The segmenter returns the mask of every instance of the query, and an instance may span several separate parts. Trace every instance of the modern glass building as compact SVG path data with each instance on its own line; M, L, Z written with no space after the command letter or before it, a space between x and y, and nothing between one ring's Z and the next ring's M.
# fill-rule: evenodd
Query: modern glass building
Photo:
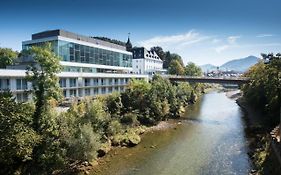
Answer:
M22 43L22 49L28 49L33 46L41 46L47 42L51 42L52 49L61 59L60 63L64 68L62 72L58 74L60 80L60 84L65 98L80 97L111 93L115 91L119 92L124 91L131 78L142 79L148 79L148 75L142 75L132 74L132 53L127 51L125 46L117 45L101 40L76 34L62 30L51 30L38 33L32 35L32 39ZM10 89L18 101L25 101L33 98L27 92L31 90L32 86L30 82L26 82L25 77L25 67L33 60L29 58L21 58L18 64L7 69L0 69L0 91L6 89Z
M93 38L80 35L62 30L52 30L38 33L32 35L32 40L24 41L22 45L22 49L27 49L33 46L39 46L47 42L50 42L53 50L57 55L61 57L61 64L65 67L64 71L71 71L75 72L79 71L86 72L112 72L116 71L121 72L128 72L132 71L132 53L127 51L125 47L104 41Z

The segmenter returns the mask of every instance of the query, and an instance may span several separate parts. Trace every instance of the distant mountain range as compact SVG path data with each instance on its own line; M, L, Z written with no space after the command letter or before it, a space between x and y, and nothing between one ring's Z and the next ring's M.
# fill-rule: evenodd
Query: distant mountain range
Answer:
M250 67L255 64L259 62L260 58L253 56L249 56L245 58L236 59L229 61L220 66L216 66L211 64L207 64L200 66L203 72L209 72L215 70L217 70L217 67L219 67L219 69L224 71L227 70L231 70L241 72L245 72Z

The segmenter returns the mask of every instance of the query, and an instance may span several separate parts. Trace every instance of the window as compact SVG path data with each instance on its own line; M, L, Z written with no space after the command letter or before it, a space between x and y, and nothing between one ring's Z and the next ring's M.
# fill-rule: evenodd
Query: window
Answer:
M74 89L70 90L70 97L76 97L76 91L77 90Z
M100 80L101 80L101 85L105 85L105 81L102 77Z
M112 93L112 87L109 87L108 90L109 93Z
M95 86L98 85L98 80L99 79L95 78L93 80Z
M90 96L90 89L85 89L85 96Z
M76 87L76 78L71 78L69 79L70 83L70 87Z
M94 88L94 94L97 95L98 93L98 88Z
M85 78L84 81L84 86L90 86L90 78Z
M102 94L105 94L106 92L106 88L104 87L102 87Z
M59 81L60 87L66 87L66 79L65 78L61 78Z
M26 90L27 88L27 81L24 79L17 79L16 82L17 90Z
M112 78L109 78L108 80L108 84L111 85L112 85Z

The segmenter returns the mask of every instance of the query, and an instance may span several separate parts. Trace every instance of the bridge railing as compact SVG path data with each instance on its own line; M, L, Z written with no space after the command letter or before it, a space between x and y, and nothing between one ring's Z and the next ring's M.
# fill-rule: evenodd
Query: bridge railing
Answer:
M199 79L214 80L238 80L247 81L250 79L247 77L230 77L226 76L220 77L214 77L198 76L187 76L171 75L161 75L162 77L170 79Z

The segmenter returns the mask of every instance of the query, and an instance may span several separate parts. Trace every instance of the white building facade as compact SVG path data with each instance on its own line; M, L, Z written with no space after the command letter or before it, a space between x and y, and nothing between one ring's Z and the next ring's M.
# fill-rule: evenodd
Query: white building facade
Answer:
M132 49L133 57L132 65L133 67L133 73L138 74L147 74L152 75L156 73L160 73L164 72L163 67L163 62L157 54L153 51L149 51L143 47L139 47L141 48L134 48Z
M52 49L61 59L60 63L63 67L63 71L59 73L60 83L65 98L92 96L102 94L107 94L116 91L120 92L124 91L131 78L140 79L144 79L148 80L148 76L142 75L132 74L132 53L127 51L125 47L89 37L84 36L61 30L52 30L34 34L32 36L32 40L26 41L23 42L23 49L28 49L32 46L39 46L47 42L51 42ZM10 90L18 101L26 101L32 99L31 93L28 93L32 87L31 83L26 81L25 78L26 66L30 63L30 59L23 57L17 65L11 66L7 69L0 69L0 90L10 89Z

